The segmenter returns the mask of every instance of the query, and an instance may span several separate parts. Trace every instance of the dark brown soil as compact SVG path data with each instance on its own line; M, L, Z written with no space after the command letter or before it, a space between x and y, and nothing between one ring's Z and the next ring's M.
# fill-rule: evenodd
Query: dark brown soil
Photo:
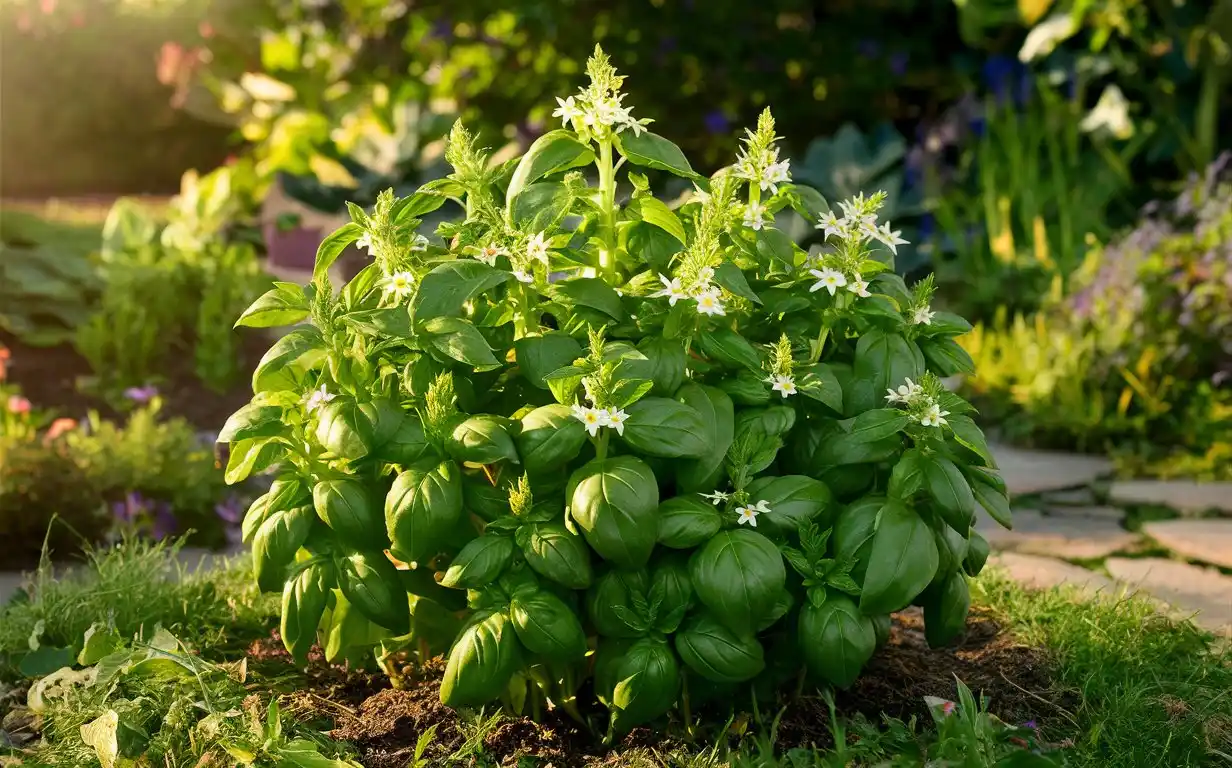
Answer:
M9 334L0 332L0 346L7 347L12 355L7 366L7 375L38 408L53 409L59 417L82 418L93 408L106 418L115 418L120 415L101 398L84 391L77 383L94 375L89 365L69 343L50 347L31 347ZM251 393L249 372L253 370L271 343L268 337L258 331L243 328L241 347L241 374L234 385L225 393L214 392L205 386L195 374L191 343L186 341L181 346L184 351L171 355L160 373L161 381L155 383L163 400L163 414L168 417L181 416L202 430L219 430L232 413L249 401Z
M650 747L661 754L682 743L642 727L611 748L602 746L597 735L557 711L548 713L542 725L525 718L505 717L490 731L465 726L459 715L439 702L439 680L444 664L437 659L401 689L390 688L382 676L328 667L314 650L309 688L293 696L300 712L333 721L332 736L353 743L367 768L401 768L412 763L417 740L428 728L437 728L424 759L483 754L485 764L515 766L523 756L535 756L537 765L558 768L601 765L621 753ZM972 615L965 637L950 648L931 650L924 641L922 616L915 609L895 616L889 644L877 654L853 688L836 695L839 716L848 719L860 714L877 724L884 715L930 722L923 696L955 699L955 677L965 682L976 695L990 698L990 711L1011 725L1036 720L1042 724L1059 719L1060 713L1075 706L1073 694L1056 691L1051 684L1048 661L1040 651L1020 645L987 615ZM812 745L823 747L832 744L827 704L818 696L803 696L787 704L780 721L777 744L782 749ZM254 645L250 655L271 663L287 658L279 642L265 641ZM714 732L700 735L703 745L715 742ZM598 726L605 721L597 709L592 720ZM591 700L590 692L582 690L578 700ZM748 714L737 711L738 720L749 721ZM481 733L469 743L466 735Z

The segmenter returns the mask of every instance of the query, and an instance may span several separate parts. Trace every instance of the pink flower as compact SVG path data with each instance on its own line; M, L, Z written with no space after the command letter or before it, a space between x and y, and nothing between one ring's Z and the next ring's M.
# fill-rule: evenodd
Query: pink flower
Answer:
M79 11L73 14L70 20L70 22L73 27L80 28L85 25L85 15Z
M207 21L200 22L198 30L201 37L205 39L209 39L213 37L215 33L213 26Z
M16 25L19 31L23 33L29 32L32 28L33 25L32 18L29 13L25 11L20 11L16 20Z
M58 418L52 423L47 432L45 438L49 442L57 439L66 433L72 431L77 428L77 423L74 419L68 418Z
M11 413L20 414L28 414L31 409L31 404L29 400L19 395L11 395L6 406Z
M45 15L49 15L55 12L57 0L41 0L40 7L41 12Z

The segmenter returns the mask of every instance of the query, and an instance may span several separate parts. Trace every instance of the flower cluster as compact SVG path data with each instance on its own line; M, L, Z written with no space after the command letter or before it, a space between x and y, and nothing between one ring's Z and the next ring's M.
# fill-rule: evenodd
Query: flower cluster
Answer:
M826 238L835 237L850 250L866 242L877 241L889 248L892 253L897 254L897 246L908 242L900 237L901 231L891 230L890 222L882 222L879 227L877 211L885 200L885 192L879 192L867 198L861 193L850 200L839 203L843 216L838 218L832 210L821 214L815 228L822 230Z
M579 89L578 95L561 99L557 97L558 106L552 116L560 118L564 126L570 127L584 139L601 138L630 129L638 136L651 119L634 119L631 114L632 108L621 105L626 94L619 92L625 77L617 75L608 58L597 46L595 53L588 63L587 71L591 81L590 86Z
M734 168L734 175L756 187L759 192L768 191L772 194L777 193L779 184L791 183L789 159L779 160L779 148L775 145L779 138L773 134L775 130L773 118L768 108L760 114L756 131L746 129L747 136L742 140L745 145L739 152ZM752 199L745 209L745 225L759 230L766 211L764 206L759 205L756 199Z
M791 341L784 332L776 344L771 347L770 373L763 381L770 384L772 391L779 392L783 400L799 391L793 375L794 369L794 360L792 356Z
M582 422L590 436L595 436L601 428L606 427L614 429L618 435L623 435L624 427L628 417L623 409L613 407L609 408L587 407L575 403L571 409L573 417Z
M917 283L913 289L913 300L908 310L909 321L914 325L931 325L936 313L931 308L931 301L934 290L934 277L930 273L926 278Z
M686 277L678 276L670 278L660 273L659 278L664 287L651 295L652 298L667 297L670 305L675 306L678 301L684 299L695 300L698 313L713 316L725 316L725 308L722 302L722 289L713 284L714 269L708 266L700 268L689 282L685 283Z
M925 427L940 427L948 423L945 418L950 412L941 409L938 399L940 383L929 373L922 384L913 382L909 377L896 389L888 389L885 398L888 403L894 405L903 405L908 409L911 420Z

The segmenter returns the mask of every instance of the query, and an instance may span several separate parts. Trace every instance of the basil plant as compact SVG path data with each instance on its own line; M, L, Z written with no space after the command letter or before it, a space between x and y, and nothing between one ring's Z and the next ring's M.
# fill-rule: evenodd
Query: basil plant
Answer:
M312 285L278 284L245 312L240 326L297 325L270 348L253 375L254 400L229 419L220 439L231 443L228 480L271 468L276 478L243 521L261 588L283 591L281 638L298 660L317 642L330 660L449 655L440 695L449 706L476 706L498 700L519 711L555 706L581 717L577 693L589 677L615 734L753 683L770 688L807 675L819 683L849 686L888 634L890 612L922 605L929 643L945 644L962 631L969 605L968 581L984 564L989 546L972 528L978 505L1008 526L1006 491L968 404L942 387L939 377L972 370L971 360L953 339L970 328L957 316L930 309L931 281L908 288L890 267L901 238L876 216L884 196L857 197L832 210L816 191L792 182L767 110L732 165L707 179L695 173L679 149L623 106L622 80L597 48L586 88L559 103L564 126L539 138L522 157L496 165L460 124L448 138L450 174L399 200L389 192L321 243ZM809 219L826 236L824 248L808 254L772 224L788 208ZM332 261L352 242L371 252L374 262L339 290L326 277ZM646 171L688 178L695 192L675 208L652 196ZM433 242L416 231L422 218L451 200L466 216L438 227Z

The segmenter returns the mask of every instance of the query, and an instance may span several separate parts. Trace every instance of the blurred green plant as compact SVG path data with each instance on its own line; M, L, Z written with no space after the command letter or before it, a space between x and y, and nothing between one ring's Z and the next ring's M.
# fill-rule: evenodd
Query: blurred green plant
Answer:
M973 139L952 168L926 159L923 172L929 189L929 203L944 244L934 250L933 266L944 294L959 312L990 320L1004 306L1010 313L1033 310L1049 295L1063 289L1065 278L1080 266L1091 238L1106 239L1114 232L1115 222L1133 216L1128 197L1134 185L1130 164L1142 148L1142 136L1124 143L1082 132L1079 102L1066 99L1045 83L1038 82L1032 99L1020 108L1007 101L988 100L982 107L968 108L962 128Z
M98 246L98 228L48 221L23 211L3 210L0 214L0 329L13 334L28 344L39 346L54 345L71 337L74 328L88 317L88 304L98 292L98 278L88 259L89 253Z
M1105 247L1093 249L1063 295L1050 299L1040 313L1029 319L1000 312L988 326L978 326L960 341L976 362L977 375L967 383L975 395L985 401L984 413L1002 421L1009 436L1044 444L1120 452L1125 468L1153 474L1187 473L1204 477L1232 477L1232 294L1232 186L1225 174L1232 156L1223 155L1201 179L1194 179L1174 203L1150 206L1137 228Z

